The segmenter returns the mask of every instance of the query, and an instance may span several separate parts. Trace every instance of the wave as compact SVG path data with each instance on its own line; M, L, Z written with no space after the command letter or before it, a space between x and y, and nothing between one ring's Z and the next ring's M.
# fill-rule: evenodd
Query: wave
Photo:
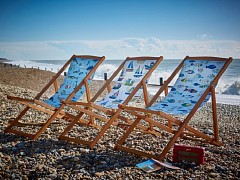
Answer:
M237 80L232 84L224 91L223 90L222 94L235 95L240 95L240 79Z

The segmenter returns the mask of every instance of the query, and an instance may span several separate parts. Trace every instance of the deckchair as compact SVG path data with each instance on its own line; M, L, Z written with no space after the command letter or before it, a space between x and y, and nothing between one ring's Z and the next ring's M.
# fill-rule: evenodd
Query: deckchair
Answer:
M101 57L85 55L81 56L77 55L73 55L66 63L47 84L35 97L34 99L29 99L11 96L6 96L11 100L15 100L22 104L26 106L22 111L10 124L5 130L6 133L12 133L28 137L28 138L36 140L46 129L52 122L56 118L61 118L70 120L73 116L63 110L65 105L60 101L67 100L75 102L79 100L85 93L86 95L86 100L89 102L91 98L89 90L89 85L98 66L104 61L105 57ZM49 119L45 122L37 123L27 123L22 121L23 116L32 108L39 111L40 111L49 115ZM55 90L55 94L45 101L41 100L42 96L53 84ZM36 125L40 125L41 128L37 129L37 131L35 127L31 128L36 131L35 134L31 133L24 132L18 127L26 126L30 126ZM57 80L59 76L69 67L68 71L60 87L58 88Z
M128 57L119 67L100 89L92 99L90 103L70 102L64 102L69 106L79 111L80 112L76 119L72 121L69 125L60 136L59 139L66 140L81 144L87 145L92 149L98 141L104 134L108 128L112 125L118 125L118 121L126 121L127 119L120 115L122 110L118 109L118 105L122 104L126 105L137 98L143 94L145 103L148 103L147 95L146 82L155 68L159 65L163 58L162 56L158 57ZM99 130L98 134L96 135L94 139L88 139L86 140L81 137L76 137L69 132L74 130L74 126L77 126L76 130L82 126L89 127L88 133L90 128L95 128ZM108 88L110 84L119 73L120 73L119 77L116 82L111 91L104 97L99 99L99 97L103 92L104 90ZM76 131L81 136L82 130ZM100 115L101 111L106 116ZM130 120L125 123L132 123ZM97 122L100 120L102 124Z
M117 142L115 146L115 149L121 150L141 156L157 159L162 161L178 138L183 138L204 143L209 143L214 145L221 146L222 144L219 138L218 131L217 114L215 92L215 87L219 79L233 59L232 58L226 59L227 58L209 57L189 57L187 56L180 64L159 90L154 96L145 108L139 108L122 105L119 105L119 108L133 115L135 120L132 124ZM171 140L167 141L161 141L161 144L157 145L160 152L150 152L138 147L132 148L129 144L129 137L134 137L134 134L139 131L138 124L144 124L150 130L159 132L162 136L155 136L160 141L165 134ZM191 126L190 121L198 109L202 107L209 99L211 97L212 104L213 135L210 135L204 131ZM178 78L168 94L163 99L159 101L159 97L168 86L173 79L178 74ZM148 134L148 131L143 132ZM140 135L138 132L138 139Z

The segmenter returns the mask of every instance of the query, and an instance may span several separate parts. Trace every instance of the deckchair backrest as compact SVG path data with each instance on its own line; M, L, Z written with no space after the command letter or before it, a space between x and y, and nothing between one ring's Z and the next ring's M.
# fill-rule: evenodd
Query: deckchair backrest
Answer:
M106 108L108 108L117 109L119 104L123 103L130 94L136 87L139 83L145 76L148 72L155 64L157 61L156 59L150 60L152 59L138 60L131 59L125 61L123 68L119 77L117 80L116 85L112 88L111 92L104 97L104 98L99 101L96 102L96 104L100 105ZM143 92L143 89L139 89L134 96L131 101L132 101L141 96Z
M188 114L206 91L212 83L215 78L225 65L226 61L214 59L215 60L203 59L196 59L192 60L187 58L184 62L178 78L168 94L161 102L157 103L147 109L156 110L160 110L166 113L179 115ZM208 93L200 107L204 105L208 101L210 97L210 93ZM216 85L216 83L212 85Z
M75 57L70 64L68 71L64 80L62 84L56 93L47 100L45 102L50 105L57 108L61 106L61 100L66 100L68 97L74 90L84 79L87 75L94 67L97 63L98 63L99 59L95 59L85 58ZM85 92L85 86L82 86L74 95L72 99L72 101L78 101L82 96ZM88 80L89 85L94 75L94 72Z

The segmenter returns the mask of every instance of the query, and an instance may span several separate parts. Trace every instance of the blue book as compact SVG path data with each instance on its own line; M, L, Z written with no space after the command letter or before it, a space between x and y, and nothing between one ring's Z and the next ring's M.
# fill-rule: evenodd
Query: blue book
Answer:
M151 172L156 171L164 167L167 168L171 168L169 169L177 170L181 168L174 166L170 163L166 162L161 162L157 160L153 159L149 159L149 160L143 162L136 165L139 168L146 172Z
M151 172L156 171L162 168L160 165L153 160L151 159L148 160L143 162L136 165L136 166L146 172Z

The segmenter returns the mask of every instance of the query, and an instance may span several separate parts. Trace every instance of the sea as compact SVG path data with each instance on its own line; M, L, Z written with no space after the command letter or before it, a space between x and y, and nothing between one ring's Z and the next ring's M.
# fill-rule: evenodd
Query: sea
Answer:
M234 59L232 63L229 66L220 79L216 88L216 94L217 102L220 103L227 104L240 105L240 59ZM152 84L148 88L148 92L153 95L157 92L161 79L164 81L168 78L182 60L180 59L164 59L152 74L148 84ZM18 66L25 68L33 68L56 72L65 64L67 60L13 60L6 62ZM94 79L99 80L104 80L104 73L106 73L109 78L113 73L124 60L105 60L100 66L95 73ZM175 79L170 85L174 84Z

